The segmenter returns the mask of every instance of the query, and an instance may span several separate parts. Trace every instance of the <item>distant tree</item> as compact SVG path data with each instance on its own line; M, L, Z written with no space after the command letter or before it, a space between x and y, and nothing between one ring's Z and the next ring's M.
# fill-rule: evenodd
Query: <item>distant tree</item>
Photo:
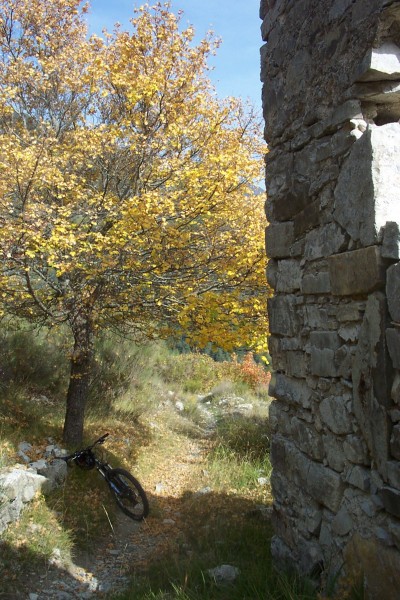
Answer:
M114 33L88 39L85 21L86 6L80 8L80 0L0 0L0 292L4 313L22 317L42 325L68 324L72 335L71 371L64 428L64 442L79 445L83 436L84 414L96 334L111 327L144 338L183 333L201 347L209 341L228 349L240 344L251 348L264 339L266 331L262 205L252 186L261 176L259 122L237 99L218 100L207 77L207 59L217 46L209 36L194 48L192 27L180 32L180 18L173 15L166 4L140 8L133 22L133 34L116 27Z

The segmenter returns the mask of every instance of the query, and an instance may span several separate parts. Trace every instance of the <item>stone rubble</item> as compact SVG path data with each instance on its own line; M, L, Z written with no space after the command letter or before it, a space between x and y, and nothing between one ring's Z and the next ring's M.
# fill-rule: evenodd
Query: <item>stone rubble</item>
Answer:
M263 107L269 151L266 157L267 214L266 249L269 260L267 279L275 294L268 302L272 362L275 374L269 391L275 399L271 406L274 513L275 536L271 549L278 564L288 563L307 575L340 571L344 560L349 571L351 559L365 572L369 597L392 598L400 583L400 545L397 533L400 529L400 208L399 196L400 182L400 2L386 0L261 0L262 37L266 43L261 50L261 75L263 83ZM387 559L385 565L380 559L384 549Z
M26 453L32 451L32 445L27 442L20 442L17 455L24 461L25 465L18 465L0 470L0 534L4 531L10 523L18 519L26 503L30 502L37 493L49 494L64 481L67 471L67 464L63 461L53 461L54 456L66 455L66 451L54 445L47 446L45 453L46 458L33 461Z

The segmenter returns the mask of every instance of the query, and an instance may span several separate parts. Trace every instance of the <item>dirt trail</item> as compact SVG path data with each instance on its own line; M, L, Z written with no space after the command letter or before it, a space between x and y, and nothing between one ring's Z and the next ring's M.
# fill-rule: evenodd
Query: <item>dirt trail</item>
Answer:
M96 598L103 598L110 592L114 593L124 589L133 573L143 572L154 557L172 549L180 534L182 517L180 510L181 496L186 491L196 491L191 489L192 482L200 480L207 448L207 440L192 439L182 436L172 456L165 456L151 469L151 478L144 483L150 502L150 515L144 522L136 523L119 511L115 517L116 521L102 540L98 541L92 552L77 552L71 564L56 553L47 570L40 574L27 574L24 591L9 597L14 599L43 600L41 599L62 600Z

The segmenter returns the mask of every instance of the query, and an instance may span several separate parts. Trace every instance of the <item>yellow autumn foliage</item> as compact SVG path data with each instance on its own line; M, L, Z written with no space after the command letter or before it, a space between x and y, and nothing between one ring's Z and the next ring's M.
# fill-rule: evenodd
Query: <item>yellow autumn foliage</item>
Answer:
M75 342L74 358L89 352L95 332L108 327L126 329L146 337L183 332L200 345L211 342L228 349L239 345L255 348L265 343L267 327L262 195L255 194L255 184L261 180L263 167L260 125L254 111L235 98L218 99L207 75L207 61L218 45L210 36L194 46L192 26L182 31L179 17L171 13L168 3L137 9L131 34L117 27L113 33L88 38L85 20L86 7L80 8L80 0L0 0L0 310L49 324L69 323Z

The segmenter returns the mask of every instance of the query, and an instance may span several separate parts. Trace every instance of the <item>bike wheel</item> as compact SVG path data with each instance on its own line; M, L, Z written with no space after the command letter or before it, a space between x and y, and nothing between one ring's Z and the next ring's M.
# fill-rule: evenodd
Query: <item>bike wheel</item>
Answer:
M139 521L147 517L149 510L149 503L145 492L140 484L126 469L117 468L109 471L107 478L107 482L113 494L120 509L132 519Z

